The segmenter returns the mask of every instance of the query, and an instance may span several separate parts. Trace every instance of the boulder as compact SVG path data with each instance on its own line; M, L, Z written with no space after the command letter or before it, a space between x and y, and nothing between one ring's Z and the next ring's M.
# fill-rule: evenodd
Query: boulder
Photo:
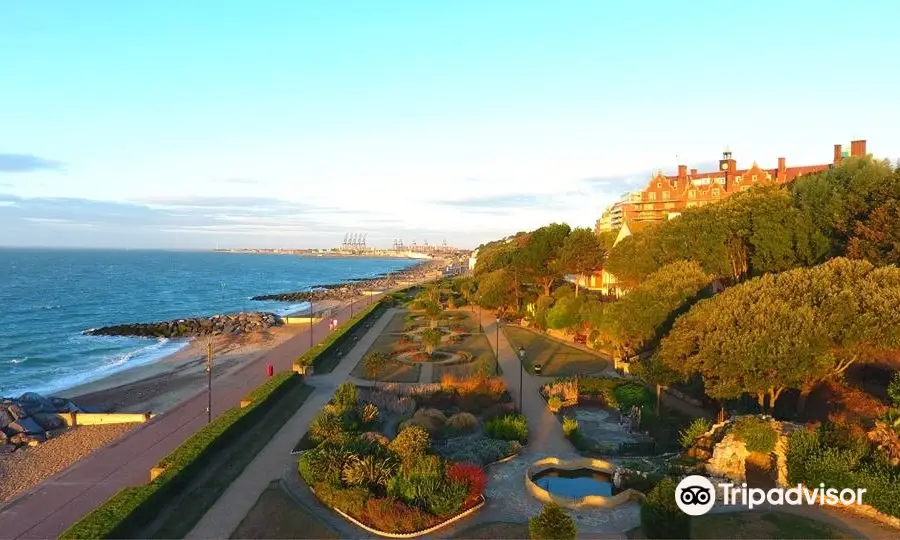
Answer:
M10 414L14 420L18 420L26 417L27 415L23 409L17 404L11 404L7 409Z
M11 423L16 419L9 413L7 406L0 405L0 429L6 428Z
M712 456L706 465L706 469L709 474L713 476L728 478L735 482L743 482L745 479L745 468L746 460L750 453L744 442L739 440L732 434L728 434L716 445Z
M5 432L1 429L0 430L0 446L7 444L8 437L7 436Z
M52 404L48 399L38 393L30 392L25 392L19 399L19 404L28 416L43 412L50 412L52 409Z
M44 431L54 430L64 426L65 422L58 415L51 413L37 413L31 417L34 421L42 427Z
M12 423L7 427L7 431L12 431L16 433L39 434L43 434L45 430L36 422L32 418L24 417L26 418L21 418Z
M0 445L0 455L6 455L10 454L16 450L16 446L11 444L3 444L5 445Z

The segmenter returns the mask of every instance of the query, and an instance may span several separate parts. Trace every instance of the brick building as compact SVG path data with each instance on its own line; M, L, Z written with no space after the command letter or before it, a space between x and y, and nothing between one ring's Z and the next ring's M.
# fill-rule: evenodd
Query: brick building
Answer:
M779 157L777 169L763 169L755 162L747 169L738 169L730 151L725 149L717 171L699 172L695 169L688 170L687 165L679 165L677 175L665 175L660 171L653 175L645 190L626 193L622 199L606 209L597 223L597 232L619 229L626 220L630 222L643 222L662 221L676 216L685 209L717 202L735 193L757 185L772 183L782 184L790 182L800 176L829 169L846 157L866 156L866 140L851 141L849 152L842 150L842 145L835 144L832 162L828 164L788 167L784 157Z

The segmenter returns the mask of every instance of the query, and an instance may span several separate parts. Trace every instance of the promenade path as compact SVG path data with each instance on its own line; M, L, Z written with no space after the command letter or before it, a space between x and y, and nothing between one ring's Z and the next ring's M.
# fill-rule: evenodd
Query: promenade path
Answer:
M350 379L351 372L397 312L395 307L385 312L379 320L375 321L372 327L346 355L331 373L308 377L306 383L316 389L301 407L244 470L200 520L186 537L190 539L228 538L255 504L258 498L271 482L287 474L297 475L297 458L290 453L306 432L312 420L331 399L338 385Z
M207 423L207 399L205 388L198 388L198 393L178 406L142 425L112 444L96 451L65 470L49 478L36 487L0 507L0 529L4 538L17 539L54 538L124 487L139 485L149 482L149 470ZM310 344L309 330L305 329L297 335L277 346L239 370L213 379L212 414L216 416L239 403L240 399L266 379L266 365L272 364L277 372L291 369L293 360L308 349ZM328 321L324 320L313 327L313 341L317 343L328 335ZM334 316L341 324L350 318L350 305L341 307ZM368 303L367 299L354 302L356 313ZM309 399L315 403L323 397L315 392ZM373 295L371 302L377 301L381 295Z

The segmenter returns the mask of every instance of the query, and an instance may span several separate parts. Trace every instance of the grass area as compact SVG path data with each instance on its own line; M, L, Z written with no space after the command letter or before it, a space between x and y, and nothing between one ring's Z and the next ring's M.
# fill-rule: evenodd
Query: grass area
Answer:
M542 365L542 375L547 377L582 375L602 372L610 363L598 354L572 347L534 331L516 326L503 326L502 330L513 347L517 350L522 346L526 351L525 366L528 373L533 373L533 365L537 363Z
M691 539L745 539L768 538L791 539L843 539L855 537L849 532L826 523L788 513L767 511L746 511L737 513L719 514L710 514L692 518L691 525ZM639 527L625 533L628 538L646 538Z
M444 374L448 373L459 379L467 378L477 373L480 365L490 365L490 375L496 373L496 358L488 338L483 334L469 334L462 343L442 346L440 350L453 351L466 351L472 355L473 361L466 364L444 366L434 365L433 382L440 382Z
M231 538L311 539L336 539L340 537L305 508L297 503L281 489L278 481L274 481L269 486L260 496L255 504L232 534Z
M453 538L464 539L513 539L511 540L530 538L528 523L489 522L472 526L456 534Z
M390 353L396 351L398 336L392 335L382 335L377 337L375 341L363 357L354 368L351 374L355 377L368 380L375 380L387 382L418 382L421 369L421 366L392 361L388 363L374 379L369 377L365 372L364 363L365 356L373 352Z
M188 486L169 505L168 511L161 513L160 517L147 532L151 538L183 538L196 524L228 487L302 405L314 389L306 385L296 387L281 397L272 409L240 437L236 439L226 448L221 451L214 462L208 467L205 475L199 482Z

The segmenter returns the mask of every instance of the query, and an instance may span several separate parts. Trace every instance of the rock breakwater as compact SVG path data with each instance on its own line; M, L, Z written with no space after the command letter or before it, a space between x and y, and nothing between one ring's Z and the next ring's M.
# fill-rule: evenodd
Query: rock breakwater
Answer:
M276 314L268 312L243 312L234 314L217 315L206 318L186 318L159 322L126 324L110 326L86 331L86 335L127 336L165 338L191 337L207 335L226 334L240 334L263 330L283 324L283 320Z
M56 413L80 412L79 408L69 400L56 397L47 397L29 391L18 398L6 398L0 399L0 455L5 455L20 447L37 445L66 427L64 421L58 417Z

